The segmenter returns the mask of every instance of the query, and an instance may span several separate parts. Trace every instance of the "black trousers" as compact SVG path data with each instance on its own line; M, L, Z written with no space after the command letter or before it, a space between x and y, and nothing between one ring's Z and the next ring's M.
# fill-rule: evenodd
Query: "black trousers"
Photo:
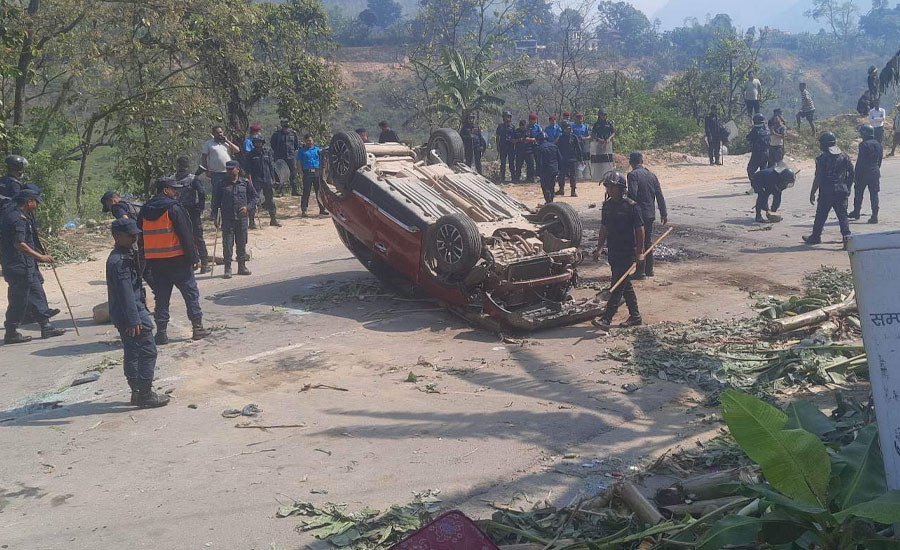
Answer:
M540 176L540 183L543 195L546 203L552 203L554 200L556 178L560 175L558 173L542 173Z
M564 191L566 178L568 177L570 181L570 190L575 193L577 180L577 166L579 161L575 160L568 160L563 162L562 170L559 175L559 189L561 193Z
M655 221L654 219L644 220L644 250L647 250L653 241L653 228ZM653 276L654 272L654 264L652 250L651 253L646 255L644 265L644 274L647 276Z
M783 160L784 156L784 146L770 146L769 149L767 167L772 167L776 166L779 162Z
M758 171L767 167L768 163L768 151L753 151L751 155L747 168L748 179L752 179L752 175Z
M838 219L841 235L846 236L851 234L847 212L847 195L843 194L838 194L822 195L820 192L817 202L817 207L813 229L811 237L815 239L820 238L826 221L830 212L833 210Z
M634 290L630 276L628 276L621 285L612 292L606 306L604 317L607 321L611 322L618 309L619 304L623 296L631 316L640 316L636 294ZM625 274L635 261L634 255L617 257L611 255L608 259L611 270L611 285L613 285Z
M505 149L501 148L499 152L500 172L500 180L505 182L505 178L508 164L509 170L511 177L515 172L515 153L514 148L510 147Z
M281 159L287 164L289 168L290 176L289 180L292 194L296 195L299 194L299 186L297 170L297 163L296 159L290 158L292 159ZM281 182L282 184L285 182Z
M782 191L777 188L773 189L766 189L757 192L756 211L758 215L763 211L767 211L776 212L780 206L782 198ZM769 205L769 198L772 197L771 208Z
M871 209L873 214L878 214L879 206L880 176L864 176L857 179L854 185L854 212L859 212L861 208L865 191L868 187L869 192Z
M28 272L18 273L4 273L4 278L8 285L8 303L4 325L7 331L13 332L21 325L26 317L41 324L45 323L49 318L49 307L43 287L44 278L38 269L33 269Z
M124 359L123 364L125 377L130 381L147 380L153 381L157 357L157 350L153 336L153 327L148 310L143 304L138 304L138 311L143 329L140 336L132 337L127 334L127 327L118 327L124 350Z
M319 170L303 170L303 188L301 200L301 210L304 211L308 208L311 191L314 191L318 200L318 186Z
M535 162L532 148L529 146L516 149L515 156L515 170L512 176L514 183L521 181L523 163L526 168L526 181L533 184L535 176Z
M239 263L245 261L246 255L246 247L248 240L248 235L249 219L246 217L236 219L231 217L222 219L223 256L225 265L230 266L232 262L232 258L235 246L237 249L237 259Z
M266 210L269 214L271 219L275 219L276 215L276 208L274 200L274 190L272 182L265 182L261 183L253 182L253 184L259 194L263 195L264 201L259 206ZM256 215L257 205L255 205L248 210L249 220L255 220Z
M202 212L196 208L189 208L188 211L190 217L195 245L197 249L201 261L205 263L208 262L208 252L204 237L204 233L202 221Z
M708 139L708 152L709 160L710 164L719 164L721 157L721 141Z
M193 322L202 320L202 312L199 301L200 294L195 279L193 268L183 256L179 258L151 260L147 261L153 274L153 283L151 287L154 295L155 303L154 318L158 326L165 327L170 319L170 302L173 288L178 288L185 302L188 318Z
M879 126L874 128L875 132L875 138L879 143L883 145L885 132L883 126Z
M752 115L760 113L760 100L745 100L745 103L748 114L752 117Z

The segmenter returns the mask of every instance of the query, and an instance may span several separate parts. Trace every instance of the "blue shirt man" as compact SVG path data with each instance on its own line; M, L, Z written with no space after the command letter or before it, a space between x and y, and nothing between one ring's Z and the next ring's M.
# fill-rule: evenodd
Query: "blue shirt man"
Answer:
M302 181L301 216L306 218L309 201L311 191L315 191L318 200L318 186L320 166L320 158L321 148L315 145L314 139L312 135L308 134L304 138L304 146L299 149L296 158L302 173ZM320 215L325 214L320 204Z
M549 118L548 125L545 130L547 136L547 140L552 143L556 143L559 137L563 133L561 128L556 122L556 118L553 114Z
M539 135L543 133L543 129L538 122L536 113L530 113L529 118L529 137L536 139Z

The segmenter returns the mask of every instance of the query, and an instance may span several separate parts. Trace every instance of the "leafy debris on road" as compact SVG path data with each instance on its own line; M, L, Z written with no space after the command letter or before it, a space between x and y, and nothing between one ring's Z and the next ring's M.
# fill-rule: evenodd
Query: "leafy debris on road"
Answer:
M257 415L263 411L255 404L249 404L241 409L236 409L232 408L224 410L221 414L224 418L235 418L239 416L254 417L259 416Z
M338 281L330 280L323 283L317 283L310 286L311 293L292 296L292 302L302 305L305 310L312 311L323 310L350 302L394 297L394 293L384 288L377 279L366 278L347 281Z
M297 529L302 532L308 532L318 539L327 541L334 547L355 550L378 550L390 548L401 541L408 535L433 519L441 509L438 490L429 490L414 494L414 498L409 504L392 506L383 514L376 510L365 508L357 512L348 512L346 504L329 504L319 507L309 502L295 501L291 505L282 506L275 515L279 518L298 517L302 520Z

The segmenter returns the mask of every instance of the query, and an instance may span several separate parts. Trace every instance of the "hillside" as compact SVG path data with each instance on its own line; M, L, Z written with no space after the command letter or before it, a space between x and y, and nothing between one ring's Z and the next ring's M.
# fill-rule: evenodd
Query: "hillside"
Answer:
M323 0L323 4L326 10L338 9L347 15L354 15L365 9L367 5L367 0ZM417 12L417 0L397 0L403 10L403 17L411 17Z
M821 25L802 14L813 4L810 0L760 0L752 3L739 0L668 0L665 4L651 15L651 19L656 18L660 20L662 29L671 29L684 24L686 18L696 18L702 23L707 17L726 12L738 28L760 27L771 26L790 32L817 31Z

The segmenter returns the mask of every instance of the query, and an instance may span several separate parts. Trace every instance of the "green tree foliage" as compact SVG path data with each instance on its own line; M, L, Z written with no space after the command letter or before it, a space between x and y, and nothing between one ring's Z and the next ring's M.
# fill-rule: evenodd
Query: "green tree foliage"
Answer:
M635 8L629 3L604 0L598 4L599 19L596 29L596 36L605 43L615 45L618 51L627 51L631 54L648 52L652 50L657 37L656 29L643 12Z
M516 0L514 5L520 25L516 29L516 38L533 38L545 43L551 41L557 18L553 13L551 4L546 0Z
M825 23L832 34L837 37L843 39L849 38L857 33L858 13L858 8L852 0L813 0L813 7L803 13L808 17Z
M892 9L883 4L876 4L868 13L860 17L859 22L859 29L869 37L890 41L896 41L900 35L900 3Z
M368 0L367 5L367 9L373 13L376 18L375 25L382 27L388 27L398 22L401 19L402 9L400 5L396 0Z

